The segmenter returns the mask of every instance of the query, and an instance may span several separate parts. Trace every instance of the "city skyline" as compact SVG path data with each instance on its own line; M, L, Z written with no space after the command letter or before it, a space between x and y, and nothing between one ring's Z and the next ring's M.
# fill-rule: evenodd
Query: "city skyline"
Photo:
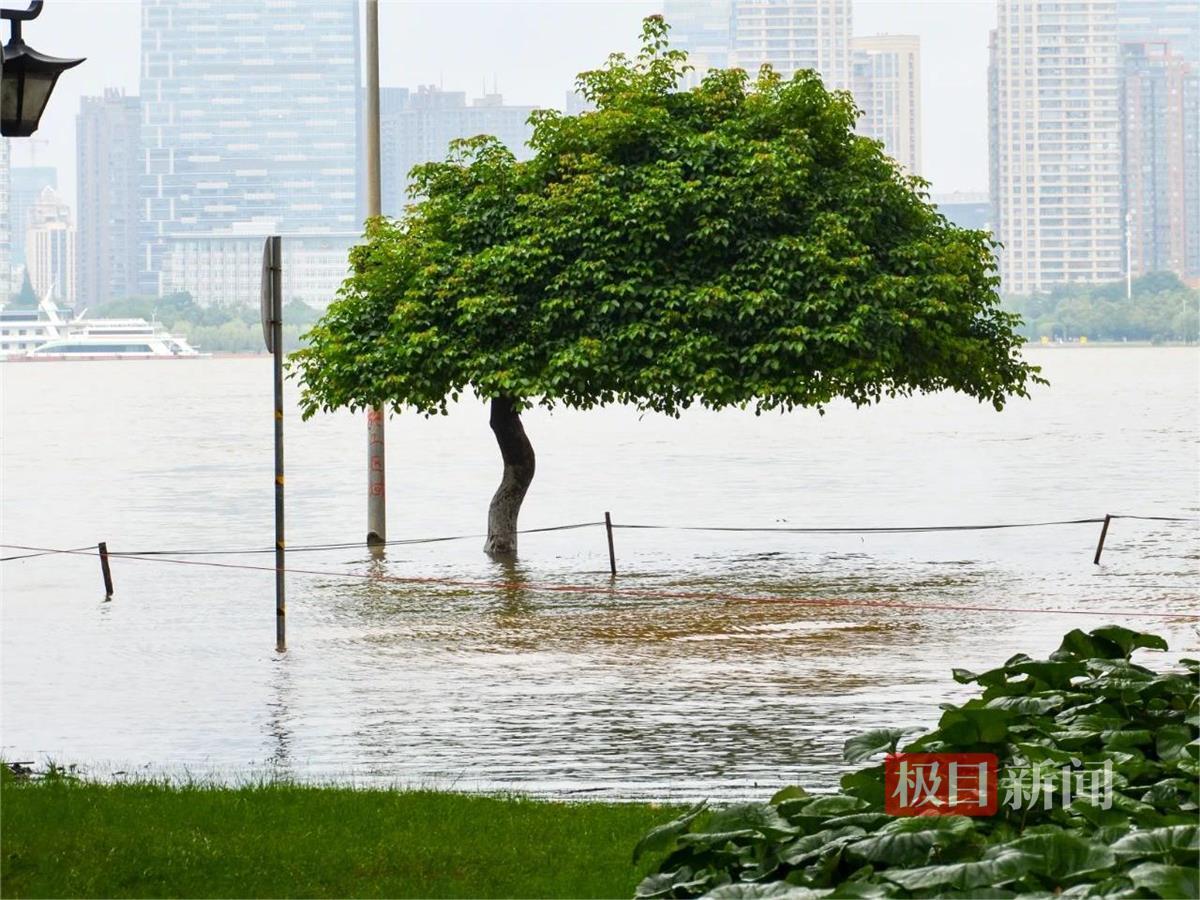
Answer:
M74 184L48 166L12 168L9 202L18 211L44 183L60 182L59 204L77 184L80 282L83 298L185 290L209 303L242 296L250 241L268 233L318 237L307 294L322 304L339 282L346 249L357 240L363 216L360 7L356 0L295 0L263 6L258 0L141 0L139 94L106 87L103 96L81 96L76 132L77 162ZM1200 0L996 0L997 27L990 34L986 100L990 226L1003 247L998 258L1004 290L1024 294L1069 281L1103 282L1125 276L1127 251L1134 274L1160 269L1195 275L1199 199L1186 196L1200 182L1195 163L1196 72L1200 60ZM851 0L659 0L658 7L680 25L674 46L697 54L695 65L736 65L751 70L770 63L786 79L799 69L816 69L829 87L852 90L862 113L857 130L880 141L908 173L924 176L921 34L865 33ZM522 157L533 104L506 103L495 78L479 99L435 85L384 86L381 123L385 214L401 215L411 165L443 157L452 138L493 133ZM106 160L112 154L120 167L141 160L134 193ZM1171 66L1140 65L1148 50L1127 56L1130 47L1162 47ZM11 262L20 265L21 215L9 219ZM944 190L930 177L936 196L964 193ZM127 232L132 221L141 229L135 241Z
M381 2L382 84L413 89L424 84L476 96L496 85L509 104L560 108L579 70L599 65L611 50L634 51L641 18L663 10L662 0L633 0L610 3L401 3ZM950 9L934 0L903 3L886 0L858 0L853 4L855 34L912 33L921 37L923 58L922 104L925 110L924 174L937 192L979 192L987 190L986 39L994 18L992 1L956 4ZM60 191L75 206L74 122L82 95L98 95L108 86L138 94L139 5L135 0L52 0L39 20L38 40L60 52L89 55L89 64L61 79L38 134L14 147L12 165L26 167L34 153L38 163L58 168ZM448 61L444 49L449 39L462 49L458 60ZM83 77L87 72L104 72L102 81Z

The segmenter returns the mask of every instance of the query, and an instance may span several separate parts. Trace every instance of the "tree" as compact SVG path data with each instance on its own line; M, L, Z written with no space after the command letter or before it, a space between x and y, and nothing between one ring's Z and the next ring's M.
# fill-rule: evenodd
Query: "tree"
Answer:
M618 402L673 415L693 405L788 410L846 398L859 405L914 391L953 389L1000 407L1038 375L1020 359L1016 316L1000 310L990 237L953 226L928 203L923 182L904 175L876 142L853 134L857 112L848 94L827 91L812 71L786 82L766 67L753 84L742 70L711 71L694 90L678 90L686 55L667 46L667 26L657 15L644 21L642 49L634 60L614 54L603 68L580 75L578 88L597 109L572 118L550 110L533 113L532 159L519 163L496 139L481 137L455 143L450 160L414 168L414 201L402 221L370 221L366 243L353 250L351 275L292 363L302 382L303 413L384 404L434 415L469 390L490 403L490 422L504 462L502 481L490 505L486 551L500 555L515 553L518 510L535 472L535 456L520 416L531 404L585 408Z
M21 290L11 295L7 305L9 309L36 310L39 306L39 300L32 285L28 269L25 269Z

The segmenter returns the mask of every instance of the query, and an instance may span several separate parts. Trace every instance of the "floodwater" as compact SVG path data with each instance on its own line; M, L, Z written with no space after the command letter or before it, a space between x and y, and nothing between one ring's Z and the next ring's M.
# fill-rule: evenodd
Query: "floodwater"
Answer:
M815 534L617 529L615 591L602 527L524 535L517 566L507 570L481 554L482 538L390 547L380 561L357 545L365 533L365 417L345 414L286 420L289 545L355 542L353 547L290 556L287 654L275 654L271 555L186 556L205 565L115 558L115 598L105 604L96 556L49 556L3 563L1 754L5 759L72 762L101 775L122 771L235 779L280 774L298 778L583 796L686 798L764 796L783 783L833 787L845 738L875 726L934 724L940 702L969 696L949 669L990 667L1015 653L1046 654L1066 630L1116 622L1166 635L1176 653L1196 650L1197 625L1159 614L1197 612L1199 537L1196 522L1114 520L1100 567L1091 564L1099 525L915 534ZM869 527L1031 522L1122 514L1197 517L1200 352L1193 348L1033 348L1029 353L1053 383L1000 413L950 394L784 415L690 412L679 421L622 408L527 415L539 469L521 520L525 528L600 521L608 509L617 524L754 527ZM3 365L3 543L42 547L108 546L115 551L267 548L273 540L270 360L263 359ZM483 405L472 401L443 418L395 417L388 422L389 538L399 539L479 533L500 466ZM403 582L382 577L482 583Z

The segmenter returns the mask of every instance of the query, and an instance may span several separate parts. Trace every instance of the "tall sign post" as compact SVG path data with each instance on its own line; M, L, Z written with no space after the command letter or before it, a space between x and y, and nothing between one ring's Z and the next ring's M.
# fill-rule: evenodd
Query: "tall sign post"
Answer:
M265 240L262 271L261 314L265 343L273 358L274 406L275 562L276 650L283 653L286 649L284 501L283 399L282 278L281 237L272 235Z
M367 81L366 104L367 132L366 136L367 164L367 216L373 220L381 215L380 115L378 0L366 0L366 73ZM386 544L385 430L385 408L379 405L368 410L367 419L368 442L368 515L367 544L376 546Z

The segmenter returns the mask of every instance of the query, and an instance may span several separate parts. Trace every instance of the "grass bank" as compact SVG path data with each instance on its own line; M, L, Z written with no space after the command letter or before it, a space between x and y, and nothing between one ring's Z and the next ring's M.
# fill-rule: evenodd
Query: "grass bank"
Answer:
M0 896L18 897L628 897L657 860L631 864L631 850L648 829L673 817L679 810L642 804L562 803L417 791L366 790L275 784L235 788L173 787L155 784L106 785L58 780L18 783L7 777L0 789Z

